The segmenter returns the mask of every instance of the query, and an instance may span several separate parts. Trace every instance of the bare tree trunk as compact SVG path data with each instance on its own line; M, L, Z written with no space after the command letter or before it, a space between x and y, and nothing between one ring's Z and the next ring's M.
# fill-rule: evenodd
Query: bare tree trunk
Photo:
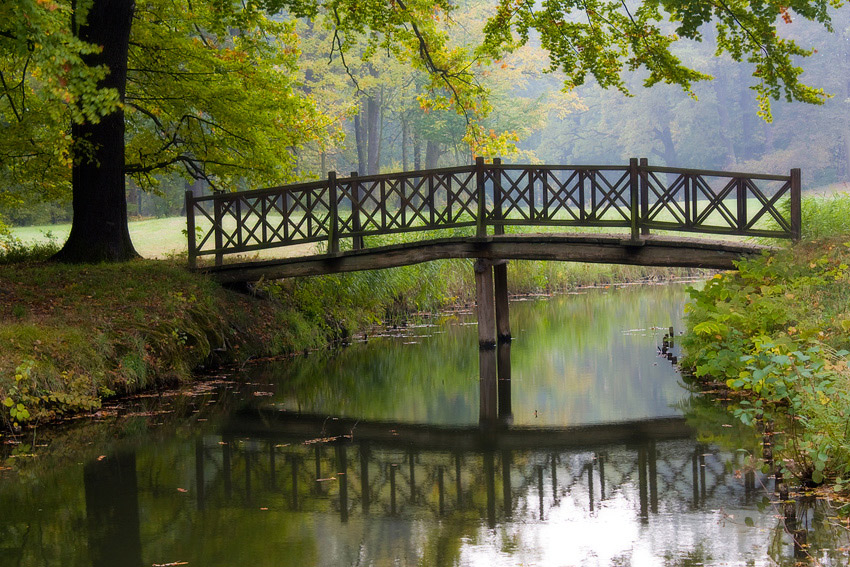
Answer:
M436 168L441 154L440 147L439 143L428 140L426 146L426 156L425 165L426 169L431 169Z
M73 220L70 234L62 249L54 256L55 260L66 262L122 261L138 257L130 238L127 222L127 202L124 177L124 111L120 109L102 118L98 123L73 124L70 131L74 140L75 157L72 169L72 198ZM87 43L102 46L101 52L83 57L89 65L104 65L110 71L99 86L116 89L123 102L126 84L129 38L135 5L133 0L95 0L91 6L85 23L75 21L76 35Z
M402 158L402 170L406 172L408 169L408 146L407 142L408 136L408 126L407 119L403 116L401 120L402 124L401 144Z
M365 149L366 139L365 133L363 127L363 122L361 119L361 114L363 114L363 105L361 102L359 112L355 114L354 121L355 135L358 160L358 175L365 175L367 166Z
M421 170L421 144L419 138L414 134L413 138L414 170Z
M374 92L367 99L367 137L368 141L367 150L367 174L371 175L379 173L379 148L380 128L379 124L380 114L380 95Z

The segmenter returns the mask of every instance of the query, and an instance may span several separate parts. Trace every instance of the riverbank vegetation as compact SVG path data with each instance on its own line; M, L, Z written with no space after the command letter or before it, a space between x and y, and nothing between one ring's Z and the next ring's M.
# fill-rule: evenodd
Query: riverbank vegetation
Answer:
M7 235L0 246L0 362L0 410L5 427L46 421L64 414L96 409L104 398L189 381L200 368L227 363L242 364L251 358L285 355L323 347L383 322L398 324L414 314L471 303L472 263L467 261L442 261L388 270L259 283L254 296L226 290L204 276L187 272L184 258L169 260L139 260L117 265L63 265L43 261L57 249L56 243L28 246ZM515 262L509 270L512 293L557 292L580 286L685 276L693 272L622 266L578 265L537 262Z
M773 452L778 465L803 483L819 484L828 482L839 489L850 489L850 371L847 357L850 350L850 194L804 201L804 241L774 254L740 262L738 271L715 275L701 290L691 290L692 299L687 307L687 330L682 342L686 355L682 362L702 384L729 390L733 401L729 409L744 423L758 426L761 431L773 432Z

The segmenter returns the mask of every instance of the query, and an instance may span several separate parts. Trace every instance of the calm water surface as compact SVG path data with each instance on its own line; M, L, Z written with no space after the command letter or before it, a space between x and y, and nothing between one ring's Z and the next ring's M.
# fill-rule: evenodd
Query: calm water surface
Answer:
M847 536L830 518L825 503L803 502L783 518L769 479L756 471L757 439L711 405L690 396L672 365L656 353L666 327L680 328L685 292L680 285L603 290L511 305L514 340L510 347L479 354L475 326L464 314L378 336L337 351L245 368L245 379L215 381L190 391L143 398L128 406L107 409L93 422L74 424L12 446L0 472L0 566L346 566L350 565L495 566L631 566L848 564Z

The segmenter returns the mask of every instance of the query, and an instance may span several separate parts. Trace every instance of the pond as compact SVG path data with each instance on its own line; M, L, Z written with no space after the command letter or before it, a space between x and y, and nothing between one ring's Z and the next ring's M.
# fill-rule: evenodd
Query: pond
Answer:
M494 351L478 351L474 318L464 313L447 314L421 324L361 337L348 347L282 361L247 364L239 377L220 376L189 390L150 395L104 410L95 418L27 436L20 445L9 445L0 472L0 565L31 566L337 566L341 565L506 566L631 566L848 564L848 537L823 502L802 500L790 508L777 502L772 479L760 471L758 436L686 388L674 366L658 352L668 327L680 328L686 292L681 284L600 289L548 299L511 302L513 342Z

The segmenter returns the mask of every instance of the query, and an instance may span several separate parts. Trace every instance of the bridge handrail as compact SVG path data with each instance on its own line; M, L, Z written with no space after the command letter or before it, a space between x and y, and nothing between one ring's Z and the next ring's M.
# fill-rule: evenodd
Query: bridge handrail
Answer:
M498 157L489 165L479 157L474 165L375 175L339 177L331 171L327 179L270 188L197 197L190 191L185 192L190 266L195 267L199 255L215 255L216 265L220 265L224 254L250 252L290 245L325 242L328 255L335 256L350 238L352 250L364 247L366 236L475 227L475 237L503 234L506 226L622 227L630 229L630 240L638 241L652 230L662 230L800 239L800 169L792 169L789 176L650 166L646 159L632 158L628 165L534 165L502 164ZM778 203L790 197L790 210L787 216ZM779 229L764 228L761 221L770 218ZM763 184L780 184L771 190Z

